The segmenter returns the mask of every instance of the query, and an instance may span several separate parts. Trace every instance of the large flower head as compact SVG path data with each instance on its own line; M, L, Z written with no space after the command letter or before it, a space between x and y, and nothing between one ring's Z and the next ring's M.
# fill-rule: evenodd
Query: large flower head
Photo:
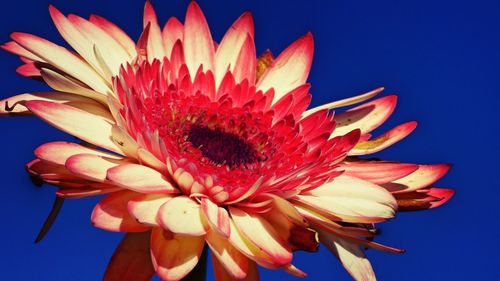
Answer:
M452 196L454 191L429 187L447 172L449 165L421 165L363 159L358 157L380 151L407 136L416 126L415 122L405 123L373 139L371 133L389 117L396 104L396 96L383 97L334 115L332 109L362 102L382 92L380 88L362 95L307 110L311 100L307 79L313 58L313 37L309 33L295 41L275 58L268 51L258 58L255 50L253 20L248 12L238 18L219 43L213 41L203 13L194 1L189 5L184 23L171 17L161 30L151 3L146 1L143 32L136 43L115 25L101 17L91 16L89 20L73 15L65 16L52 6L50 12L58 30L75 51L69 50L36 36L24 33L12 33L13 41L3 45L4 49L20 55L25 64L17 70L26 76L42 79L57 91L18 95L4 100L3 114L34 114L56 127L81 139L82 143L54 142L45 144L34 150L37 158L28 164L29 173L59 188L57 195L64 198L78 198L107 193L91 214L93 224L103 229L130 233L119 247L107 270L106 277L115 280L126 272L135 274L135 280L147 280L155 271L163 280L180 280L195 267L206 244L211 249L217 280L258 280L257 264L267 268L281 268L292 274L305 277L304 272L292 265L294 250L316 251L320 242L327 245L356 280L373 280L374 274L363 252L366 247L398 253L402 250L375 243L373 239L377 232L374 224L392 218L398 210L416 210L440 206ZM142 251L130 256L129 247L148 248L150 253Z

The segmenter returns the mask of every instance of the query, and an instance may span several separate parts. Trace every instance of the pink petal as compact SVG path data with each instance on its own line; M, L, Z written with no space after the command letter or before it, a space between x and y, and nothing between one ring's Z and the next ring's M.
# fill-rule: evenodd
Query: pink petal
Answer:
M231 244L225 237L221 236L218 232L212 230L207 232L206 241L210 247L212 251L212 255L219 261L229 275L236 279L242 279L246 277L248 269L248 258L246 257L239 251L234 247Z
M183 25L177 18L173 17L171 17L167 22L164 27L162 32L164 51L168 58L172 54L173 47L177 40L181 40L183 39L184 29Z
M273 64L263 75L256 86L258 90L266 91L271 88L274 88L275 96L273 103L275 103L288 92L305 83L309 74L312 62L314 47L313 38L311 33L307 33L306 35L298 39L283 51L276 59Z
M144 29L149 23L150 26L147 47L147 53L148 61L151 62L155 59L159 59L161 60L165 57L165 53L163 45L162 32L158 23L157 17L153 6L150 1L146 1L144 9L144 14L143 25Z
M160 228L153 228L151 239L151 253L153 264L157 273L162 280L171 281L176 281L181 279L187 275L196 265L202 252L204 244L204 237L184 236L177 234L169 233Z
M157 214L161 206L169 200L173 198L171 195L157 194L142 194L134 197L128 202L128 210L131 215L134 216L139 223L154 226L159 226L157 219Z
M372 154L380 151L398 142L410 134L417 126L417 122L412 121L400 125L396 127L376 138L371 140L360 142L348 153L349 156L353 156L362 155Z
M26 49L14 41L10 41L0 45L0 48L17 55L28 59L32 61L44 62L44 60Z
M417 190L431 185L437 181L445 175L450 169L452 165L446 164L437 164L435 165L418 165L418 170L409 175L402 178L389 183L383 185L386 189L395 194L409 192Z
M186 16L184 34L183 40L184 52L186 64L192 77L195 77L198 68L202 65L205 72L209 70L213 72L214 68L214 58L215 54L213 40L207 23L204 15L197 3L193 1L189 5Z
M154 276L155 271L151 261L150 251L149 249L151 232L145 232L143 233L127 233L116 249L106 269L103 281L129 280L140 281L149 281Z
M95 15L90 15L90 21L114 38L127 52L131 58L135 58L137 54L135 48L135 43L123 30L113 23L102 17Z
M94 226L110 231L119 232L140 232L148 230L150 228L137 222L128 212L127 205L128 201L137 195L137 193L126 191L120 191L108 195L102 199L95 207L91 216L91 220Z
M357 161L355 162L347 162L339 165L339 169L344 170L344 175L356 177L364 180L372 182L376 184L383 184L400 179L409 175L416 171L420 167L415 164L406 164L389 162L369 161Z
M207 220L214 230L218 231L222 235L226 238L230 236L230 220L229 215L226 209L218 206L211 201L210 199L206 198L201 198L201 209Z
M104 156L110 158L120 159L121 157L117 156L113 154L86 147L75 143L58 141L59 142L52 142L46 143L42 145L35 149L34 153L37 157L41 159L55 164L64 165L67 159L72 156L78 154L92 154L100 156Z
M289 264L291 261L293 256L289 247L286 242L282 240L282 239L271 224L258 215L249 213L237 208L229 207L230 214L237 227L245 236L245 237L251 241L263 251L271 257L277 264L284 265Z
M185 196L179 196L170 200L161 206L158 215L158 219L162 227L174 233L191 236L201 236L205 234L208 228L207 223L201 212L200 205L191 199Z
M252 86L255 82L256 76L256 54L254 42L253 38L249 34L244 42L235 64L231 67L234 74L235 81L238 83L246 79Z
M131 164L125 164L113 167L107 171L107 179L126 189L142 193L161 193L166 194L179 192L161 173L157 171L142 165L129 163Z

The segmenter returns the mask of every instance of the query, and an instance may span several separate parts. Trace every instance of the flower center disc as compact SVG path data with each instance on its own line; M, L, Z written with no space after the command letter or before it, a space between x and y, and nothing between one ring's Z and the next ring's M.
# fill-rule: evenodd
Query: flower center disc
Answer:
M256 150L237 135L225 132L219 129L212 129L205 127L191 127L188 133L188 141L192 143L192 145L200 150L204 156L216 164L227 165L230 167L253 163L258 161L258 154Z

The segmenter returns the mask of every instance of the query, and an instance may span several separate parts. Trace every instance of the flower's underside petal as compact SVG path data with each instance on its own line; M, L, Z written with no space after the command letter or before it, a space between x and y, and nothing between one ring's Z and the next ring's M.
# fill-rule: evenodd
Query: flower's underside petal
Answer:
M66 49L42 38L29 34L16 32L11 34L11 38L26 49L40 57L45 61L60 70L78 79L96 91L105 94L111 93L109 86L104 81L98 73L84 61L77 56Z
M374 281L376 278L371 265L360 246L349 242L326 232L320 231L320 240L341 262L346 270L350 273L353 278L358 281Z
M126 159L117 159L109 158L92 154L77 154L68 158L65 163L66 168L73 173L85 179L100 182L105 182L108 170L119 165L123 163L128 163Z
M327 214L337 220L358 223L373 223L383 221L394 216L397 207L397 203L390 193L381 187L367 181L347 176L338 176L331 182L297 196L297 200L301 203L323 213Z
M441 206L452 198L455 192L455 191L451 189L441 188L427 188L411 192L395 194L399 207L399 211L410 211L423 210L435 208Z
M339 169L344 170L344 175L355 177L381 185L403 178L415 172L420 167L415 164L410 164L389 162L367 161L357 161L355 162L345 162L339 165Z
M151 261L150 248L149 250L151 232L146 232L142 233L127 233L118 246L109 262L102 281L134 280L135 281L149 281L154 276L155 271Z
M135 218L128 213L127 202L137 195L137 193L126 191L120 191L108 195L102 199L95 207L91 216L91 221L94 226L110 231L119 232L142 232L148 230L150 227L138 223Z
M227 31L220 43L215 56L215 72L216 84L217 88L228 70L234 73L235 67L244 68L246 67L247 71L253 71L255 76L256 67L252 65L240 65L237 63L240 53L244 52L244 57L252 55L254 61L256 58L255 51L255 47L253 46L254 26L252 17L250 13L245 13L239 17ZM245 44L249 44L246 48L251 50L243 50ZM244 79L236 79L236 83L242 80ZM249 80L253 85L254 80ZM251 39L251 42L245 43L245 42ZM250 61L250 57L245 60ZM253 55L252 52L251 47L253 47ZM241 72L242 69L238 70Z
M389 191L394 194L400 193L411 192L423 188L430 186L444 176L448 172L452 165L446 164L436 164L434 165L418 165L418 169L414 172L404 177L394 181L381 185Z
M183 40L184 27L182 23L175 17L171 17L166 23L162 31L163 45L165 53L168 58L171 54L173 49L174 44L179 40Z
M162 31L161 31L155 11L150 1L146 1L144 9L143 27L145 28L149 23L150 27L147 45L147 53L148 61L151 62L155 59L159 59L161 60L165 57L165 53L163 45Z
M347 106L359 103L369 99L377 95L384 90L383 86L363 94L357 96L351 97L337 101L336 101L316 107L310 109L304 112L301 117L304 118L312 114L321 110L328 109L333 109Z
M207 23L204 15L197 3L193 1L188 7L185 22L183 42L185 61L191 75L191 77L195 77L199 67L202 65L205 72L214 70L214 58L215 54L213 40Z
M0 45L0 48L4 49L4 50L12 53L21 57L21 58L25 58L30 60L33 61L41 62L45 62L44 60L26 49L14 41L10 41Z
M312 62L314 45L313 38L311 33L307 33L306 35L300 38L284 50L276 59L273 64L263 75L256 86L258 90L266 91L271 88L274 88L275 94L273 101L275 103L288 92L305 83L309 74Z
M204 235L209 227L201 211L200 205L193 200L185 196L180 196L172 199L163 204L160 209L158 215L158 219L161 225L166 229L174 233L191 236L200 236Z
M127 52L130 59L134 59L137 55L135 47L135 43L123 30L113 23L102 17L95 15L90 15L90 22L91 22L104 31L109 35L114 38L116 42L120 44Z
M235 279L234 277L227 272L217 258L212 254L212 261L214 270L215 278L216 281L234 281ZM238 280L245 281L259 281L259 274L257 266L254 261L248 261L248 267L246 277L242 279L238 279Z
M288 244L280 237L275 228L260 215L248 213L238 208L230 207L229 210L232 218L236 226L245 236L245 237L251 241L272 258L275 263L282 265L286 265L290 263L293 256Z
M28 62L16 68L16 72L21 75L28 78L31 78L39 80L41 75L39 66L36 63L32 62Z
M207 198L201 198L201 209L207 220L213 229L218 232L222 235L226 237L226 238L230 236L231 229L230 228L230 218L228 213L226 209L218 206L209 199Z
M112 129L113 125L102 118L71 106L52 102L44 101L35 100L25 102L25 106L32 112L53 126L83 140L94 145L119 153L123 153L120 147L112 140Z
M117 166L107 171L107 179L121 187L142 193L161 193L165 194L172 193L177 193L178 191L161 173L148 167L142 165L129 163Z
M248 258L235 248L226 238L221 235L215 230L208 231L205 239L212 251L212 255L218 260L225 269L227 273L237 280L242 279L246 277L248 270Z
M400 125L383 134L378 137L371 140L363 141L359 142L347 155L353 156L370 154L378 152L398 142L410 134L417 126L417 122L412 121Z
M153 228L151 239L151 252L153 264L157 273L162 280L171 281L176 281L181 279L187 275L196 265L198 262L204 246L204 241L203 237L186 236L170 233L160 228Z
M336 136L343 135L355 129L359 128L362 134L370 133L370 132L378 127L386 121L395 109L397 101L397 96L393 95L383 97L348 110L345 112L335 115L336 128L332 134L332 136Z
M91 148L87 147L74 143L68 142L59 141L53 142L46 143L42 145L35 149L34 154L39 158L45 161L60 165L65 165L67 159L72 156L78 154L91 154L99 156L103 156L108 158L121 159L119 156L109 153Z
M157 213L161 206L169 200L173 198L171 195L159 194L143 194L133 197L128 203L128 210L130 214L136 218L139 223L145 224L153 226L159 226L157 219Z
M0 101L0 115L17 114L24 115L28 115L33 114L22 104L18 102L24 101L39 100L57 103L81 102L90 103L94 102L93 100L80 96L66 93L58 92L35 92L33 93L27 93L21 94L4 99Z
M44 81L51 87L56 90L64 92L71 93L96 100L102 103L106 104L107 99L105 95L88 88L80 82L74 79L47 68L41 68L40 74Z

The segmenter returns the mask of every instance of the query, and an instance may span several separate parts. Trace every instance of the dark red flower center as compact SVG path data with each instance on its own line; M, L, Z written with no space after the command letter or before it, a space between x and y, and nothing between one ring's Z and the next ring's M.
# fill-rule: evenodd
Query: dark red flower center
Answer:
M195 126L196 127L191 127L188 133L188 141L192 143L192 145L200 150L204 156L216 164L223 165L227 165L230 167L253 163L258 161L259 159L257 151L249 144L242 139L237 135L225 132L219 129L211 129L207 127Z

